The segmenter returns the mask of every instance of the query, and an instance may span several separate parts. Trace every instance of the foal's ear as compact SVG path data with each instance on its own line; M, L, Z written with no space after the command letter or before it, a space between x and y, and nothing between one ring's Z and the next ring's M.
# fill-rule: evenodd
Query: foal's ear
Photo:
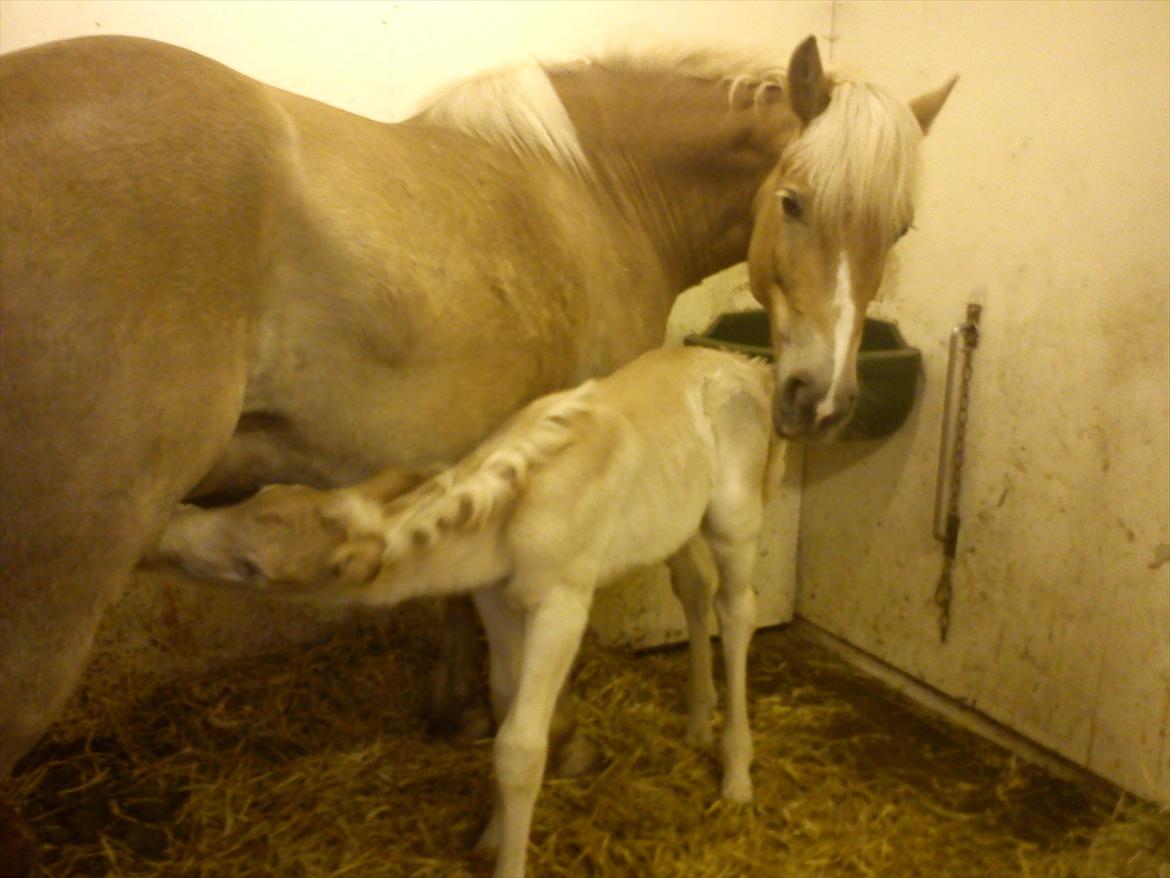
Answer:
M810 35L795 50L790 60L787 73L790 103L798 117L807 125L827 107L829 102L829 92L825 79L815 37Z
M909 107L916 118L924 135L928 133L930 127L959 78L956 74L940 87L916 98L910 102Z

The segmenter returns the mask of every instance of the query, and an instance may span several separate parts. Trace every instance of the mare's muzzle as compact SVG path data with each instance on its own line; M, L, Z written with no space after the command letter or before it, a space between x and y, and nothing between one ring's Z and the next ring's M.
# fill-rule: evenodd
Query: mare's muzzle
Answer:
M808 441L822 441L832 438L847 422L854 410L858 395L855 375L835 387L828 378L806 369L797 369L778 376L776 391L773 402L773 426L779 436L790 439Z

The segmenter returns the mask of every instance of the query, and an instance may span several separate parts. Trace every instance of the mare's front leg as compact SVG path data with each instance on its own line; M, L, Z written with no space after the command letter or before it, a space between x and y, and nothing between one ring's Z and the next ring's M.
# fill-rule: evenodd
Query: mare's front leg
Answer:
M523 642L520 648L519 677L508 711L495 739L494 756L498 800L480 846L489 847L499 843L495 873L496 878L519 878L524 874L526 853L533 812L547 760L549 733L559 694L563 689L587 624L592 595L591 589L561 582L545 592L538 602L525 613ZM504 603L510 600L505 593L499 592L489 600Z
M519 679L525 630L525 616L523 610L509 601L503 593L502 585L474 592L473 599L486 633L489 652L489 684L493 715L496 725L502 724L511 706Z
M671 586L684 610L689 636L689 670L687 696L688 715L686 738L689 743L704 745L710 744L713 738L711 721L717 698L713 677L713 665L707 617L711 599L711 589L700 560L703 545L702 536L696 535L666 562L671 574Z
M475 591L473 599L486 633L489 651L489 682L493 713L497 727L501 727L511 708L520 676L525 630L525 615L523 610L507 598L501 586ZM500 799L497 794L490 818L476 845L477 849L495 851L499 850L502 827L502 809Z
M442 599L442 627L438 660L434 670L427 711L427 729L430 734L440 736L482 737L490 733L490 722L482 705L482 678L483 652L476 612L469 598L460 596Z

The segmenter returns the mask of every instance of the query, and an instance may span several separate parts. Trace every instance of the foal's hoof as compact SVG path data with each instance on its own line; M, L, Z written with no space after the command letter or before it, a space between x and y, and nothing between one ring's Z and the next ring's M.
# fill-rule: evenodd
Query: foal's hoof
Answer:
M737 804L746 805L752 803L753 793L750 777L745 774L741 776L733 776L729 775L724 778L722 785L721 795L724 800Z
M598 747L579 733L574 733L557 748L550 761L549 775L556 778L571 778L583 776L596 770L601 764L601 753Z

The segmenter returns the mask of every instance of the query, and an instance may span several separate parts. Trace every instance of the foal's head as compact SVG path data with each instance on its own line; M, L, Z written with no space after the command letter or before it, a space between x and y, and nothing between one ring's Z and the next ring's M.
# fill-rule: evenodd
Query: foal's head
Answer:
M274 595L324 598L365 586L379 573L384 543L375 536L351 534L334 493L295 485L273 485L237 505L207 510L189 506L180 507L147 560L173 564L198 579L249 586Z
M829 437L848 419L858 395L857 356L866 308L878 290L889 249L911 227L921 139L945 101L955 80L905 105L874 84L826 77L812 36L793 53L788 72L788 101L803 126L801 134L784 149L780 162L757 194L753 234L749 252L749 273L753 295L769 310L777 378L773 410L774 429L784 437L814 440Z

